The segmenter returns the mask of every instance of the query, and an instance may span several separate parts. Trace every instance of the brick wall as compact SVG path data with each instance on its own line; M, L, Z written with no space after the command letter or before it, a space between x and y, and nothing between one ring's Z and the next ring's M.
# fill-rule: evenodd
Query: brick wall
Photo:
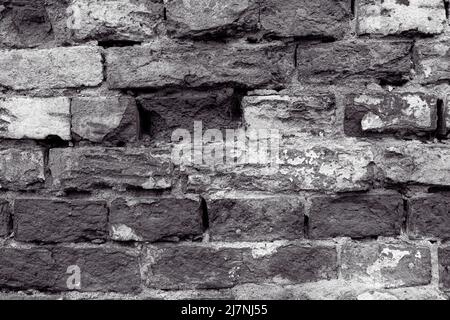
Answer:
M450 50L449 3L445 0L81 0L0 0L0 297L65 298L91 298L368 299L445 299L450 291L450 113ZM277 130L279 152L275 168L244 155L239 145L233 161L219 164L208 161L217 140L199 146L203 159L187 164L174 161L174 149L184 144L173 140L173 133L180 128L195 136L195 122L202 125L200 136L210 128L224 134L232 129L244 131L244 142L266 143L267 138L246 136L250 130Z

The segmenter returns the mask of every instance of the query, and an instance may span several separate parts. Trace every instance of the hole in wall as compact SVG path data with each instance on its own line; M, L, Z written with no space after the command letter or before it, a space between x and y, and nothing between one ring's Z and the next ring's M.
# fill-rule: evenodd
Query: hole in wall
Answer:
M126 47L130 46L141 45L142 43L141 41L125 40L101 40L103 41L98 41L98 45L104 48L119 47Z
M438 99L437 104L437 118L436 137L439 139L445 138L446 136L447 131L445 115L446 112L445 107L444 101L442 99Z
M201 201L201 216L202 222L203 232L206 232L209 228L209 216L208 212L207 203L206 201L202 196Z

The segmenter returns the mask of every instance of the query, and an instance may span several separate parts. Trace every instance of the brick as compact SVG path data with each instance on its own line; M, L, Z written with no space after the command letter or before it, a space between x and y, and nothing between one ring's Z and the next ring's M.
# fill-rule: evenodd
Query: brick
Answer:
M287 37L291 36L304 37L320 37L341 38L350 27L350 3L346 0L329 1L323 0L314 2L303 0L287 0L283 1L269 0L264 1L256 0L243 1L233 0L209 0L197 1L169 0L164 3L167 10L168 27L169 31L181 37L222 36L231 36L245 32L254 32L258 30L263 33L278 37Z
M446 14L443 0L421 0L417 1L389 0L363 0L359 2L358 13L358 34L394 35L399 35L403 33L420 33L430 35L442 33L446 24Z
M106 206L106 202L102 201L72 200L46 199L19 198L14 200L14 229L15 239L19 241L30 242L39 242L48 243L105 240L107 236L107 228L108 212Z
M424 83L431 83L443 81L448 81L450 78L450 51L449 47L450 39L449 37L438 37L440 38L424 39L418 39L415 44L414 48L415 68L416 76L419 82Z
M345 134L355 136L362 136L373 133L394 133L409 132L418 133L435 131L437 127L437 99L432 96L418 93L388 94L383 95L379 94L352 95L347 98L345 113Z
M119 0L113 1L90 0L74 0L68 8L68 26L76 40L83 40L87 39L96 40L123 40L140 41L155 37L155 29L159 23L163 21L163 5L161 1L152 0L148 1Z
M265 197L250 196L248 197L213 197L207 200L208 213L209 217L209 232L212 240L223 241L232 241L236 240L245 241L270 241L282 239L296 239L303 238L304 218L304 207L299 198L287 196L271 196Z
M447 145L441 144L424 144L416 141L399 144L394 143L384 148L382 152L382 156L376 160L377 164L383 173L386 180L390 183L396 184L401 183L437 185L441 185L446 186L450 185L450 149Z
M165 149L121 148L91 148L85 147L83 148L61 148L51 149L49 155L49 167L52 174L54 187L63 189L88 190L103 188L124 188L152 190L162 190L172 187L172 165L170 161L170 151Z
M438 238L446 240L450 238L450 196L443 194L423 194L417 195L408 200L409 213L408 222L408 232L411 238Z
M292 96L288 95L247 96L242 100L243 117L247 130L272 129L280 130L283 135L294 135L304 133L310 133L316 135L327 133L332 133L336 118L336 103L334 95L330 94L304 94Z
M383 244L376 242L370 242L366 243L348 243L344 245L341 255L342 263L342 275L345 280L351 280L368 281L382 285L387 288L404 287L424 285L430 284L432 276L431 273L431 256L429 248L415 245L401 244Z
M289 75L293 70L292 58L294 49L277 42L269 44L252 44L241 42L223 44L219 43L197 43L166 40L155 40L143 45L125 48L110 48L106 50L107 79L110 89L133 88L154 88L168 86L196 87L200 86L232 83L249 87L259 87L268 85L277 86L287 81Z
M165 0L165 4L167 20L167 27L170 32L180 37L200 37L209 35L213 35L219 37L224 34L229 35L233 35L239 32L256 30L258 25L258 13L260 8L258 0L249 0L245 1L235 0L204 0L200 1L190 0L185 1L181 0Z
M185 129L192 133L194 130L194 121L201 121L203 130L212 129L217 129L222 130L236 128L240 123L233 117L233 113L238 113L237 100L233 89L221 89L219 90L209 90L206 92L201 91L185 90L181 92L157 94L150 94L139 96L137 100L140 107L141 113L144 112L141 122L143 132L149 136L152 141L163 141L170 142L174 131L178 129Z
M76 140L88 140L92 142L110 142L117 145L133 142L137 140L139 133L139 117L136 104L134 98L125 96L112 96L110 97L103 96L99 97L76 97L72 99L71 111L72 115L72 132Z
M9 190L13 190L34 189L39 188L45 179L44 170L44 155L42 149L33 148L28 150L14 149L8 149L0 150L0 189Z
M442 247L438 249L439 270L440 286L444 291L450 291L450 248L448 247Z
M4 237L9 235L10 231L11 221L11 213L10 206L9 202L3 199L0 199L0 237Z
M179 198L158 198L132 199L128 200L120 198L112 202L109 216L110 232L112 239L118 241L150 241L148 242L163 241L166 239L192 239L203 233L200 203L199 199Z
M67 269L71 266L79 266L81 276L81 288L77 291L94 292L92 291L135 292L139 291L140 277L138 259L136 255L118 248L98 246L94 247L63 247L0 247L0 288L27 290L34 289L54 292L58 291L69 291L67 284L69 277L74 274Z
M337 277L337 256L335 247L309 247L291 244L276 248L260 249L221 247L214 248L198 245L185 245L166 247L152 247L148 249L148 263L146 276L147 280L146 285L151 288L168 289L213 289L228 288L240 284L255 282L281 282L287 284L301 283L332 279Z
M377 236L395 236L400 235L401 225L403 218L403 203L402 198L399 194L385 193L380 194L357 194L337 196L325 196L315 197L311 199L311 207L309 215L309 236L314 239L338 237L344 236L346 237L359 238Z
M343 0L330 1L326 0L311 1L307 0L286 0L282 1L274 0L261 1L260 22L261 26L264 31L277 36L282 37L296 36L297 37L326 37L337 39L343 37L346 32L350 29L351 6L349 1Z
M7 50L0 51L0 63L1 67L0 78L0 87L6 87L15 90L37 89L68 88L87 86L97 86L103 81L103 71L102 60L99 49L100 48L85 46L34 50Z
M44 0L37 0L33 1L15 1L4 3L3 8L0 13L0 47L24 48L37 46L53 40L54 36L52 30L51 20L45 6Z
M70 100L64 97L50 98L38 98L14 97L12 98L0 99L0 137L14 139L44 139L53 136L59 137L63 140L71 140L70 127Z
M311 140L305 143L304 139L296 139L288 143L281 143L278 151L270 151L270 157L280 157L275 166L272 161L261 158L257 161L251 159L252 153L244 149L251 156L244 156L244 161L237 164L226 164L221 167L217 167L213 172L193 170L188 171L188 189L192 191L246 190L253 191L283 192L304 191L335 191L339 192L368 190L373 179L370 167L375 158L370 144L351 140L333 141L333 145L326 140L315 141Z
M298 77L299 81L307 83L336 83L342 81L365 81L369 83L373 81L387 83L402 83L410 78L411 60L410 53L412 45L410 41L354 40L336 42L319 44L312 46L299 46L297 52L297 63Z

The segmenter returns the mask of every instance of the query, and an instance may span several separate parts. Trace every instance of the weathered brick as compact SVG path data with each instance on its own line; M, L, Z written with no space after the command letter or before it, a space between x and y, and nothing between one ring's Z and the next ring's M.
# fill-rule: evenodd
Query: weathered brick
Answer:
M170 188L172 184L172 165L170 161L170 151L166 149L118 148L58 148L50 150L49 159L49 166L52 174L54 186L69 189L81 190L86 189L111 188L140 188L150 190L158 190Z
M345 114L345 134L356 136L361 136L372 133L391 133L412 132L417 133L434 131L437 127L437 99L433 96L417 93L392 94L388 93L384 95L378 94L350 95L347 99Z
M269 44L251 44L243 42L227 43L201 43L183 42L168 40L155 40L145 45L125 48L109 48L106 52L107 75L109 87L114 89L174 86L187 86L196 87L204 85L211 85L232 83L249 87L259 87L267 85L278 86L286 81L293 70L293 56L294 48L277 42Z
M179 198L157 198L151 199L147 198L142 200L134 199L126 200L121 198L112 201L109 218L110 233L113 240L122 241L161 241L167 239L178 239L193 238L202 234L202 217L199 199Z
M43 150L33 148L28 150L14 149L8 149L0 150L0 189L22 190L27 188L32 189L38 188L45 179L44 170L44 157Z
M103 71L102 60L99 49L95 47L83 46L76 47L65 47L49 49L33 50L18 50L0 51L0 63L1 67L0 78L0 87L4 87L11 88L15 90L36 89L65 88L99 85L103 79Z
M66 11L69 13L68 22L68 26L76 40L92 39L97 40L124 40L141 41L155 36L155 29L159 22L163 22L163 5L161 1L152 0L148 1L118 0L114 1L92 0L74 0Z
M5 47L22 48L38 46L54 39L51 21L45 6L44 0L35 0L33 1L16 1L0 2L4 10L0 10L0 47Z
M300 37L322 37L341 38L350 27L350 3L346 0L328 1L324 0L312 2L305 0L286 0L282 1L270 0L263 1L259 0L248 0L244 1L232 0L204 0L200 1L168 0L164 3L167 10L168 27L170 32L182 37L190 36L194 37L211 35L219 37L224 35L228 36L247 31L254 32L258 30L263 33L279 37L295 36Z
M441 38L423 39L418 39L415 44L414 48L415 56L415 69L418 80L422 83L431 83L441 81L445 81L450 79L450 37L439 37Z
M269 241L281 239L298 239L303 237L304 219L304 207L299 198L288 196L271 196L265 197L250 196L248 197L212 197L207 200L207 204L209 219L209 227L210 235L213 240L224 241L231 241L235 240L248 241Z
M410 54L412 43L408 41L355 40L351 40L305 46L299 45L297 52L297 60L298 78L301 82L314 83L335 83L341 81L361 80L368 82L376 81L386 83L395 83L402 82L409 79L411 66L412 66Z
M21 241L30 242L34 241L48 243L85 241L98 240L104 240L107 236L107 226L108 214L105 201L70 200L48 199L18 198L14 202L14 229L15 239Z
M415 238L428 237L444 239L446 240L450 238L450 196L442 194L422 194L412 197L408 202L409 211L408 224L408 232L411 238Z
M400 234L401 224L403 217L403 203L402 198L399 194L387 193L379 194L356 194L336 196L325 196L315 197L311 199L311 207L309 215L309 234L311 238L329 238L343 236L355 238L359 238L375 236L395 236Z
M393 143L383 149L383 155L375 161L389 183L408 183L450 186L450 150L449 146L442 144L425 144L415 141L413 142Z
M3 199L0 199L0 237L4 237L8 235L9 235L10 231L11 219L11 213L10 206L9 202Z
M274 0L268 0L266 1L261 1L260 19L260 23L263 30L277 36L285 37L289 36L304 37L320 37L341 38L350 28L351 6L349 0L335 0L331 1L325 0L318 0L314 1L304 0L286 0L282 1Z
M183 90L182 92L149 94L140 96L137 100L141 110L141 119L142 131L149 136L152 141L163 141L170 142L173 134L176 129L185 129L192 133L194 130L194 121L201 121L203 130L212 129L217 129L222 130L236 128L239 123L232 115L239 112L235 95L233 89L223 89L221 90L196 91L188 90Z
M116 145L137 141L139 133L139 117L136 104L134 98L123 96L114 96L108 97L104 96L102 97L76 97L72 99L71 111L72 115L72 132L76 140L88 140L94 142L110 142Z
M257 29L258 23L258 14L260 9L259 0L183 0L165 0L167 23L169 32L181 37L196 37L210 35L220 36L227 35L232 35L238 32L245 31L253 31Z
M198 245L184 245L167 247L152 247L148 249L147 284L150 288L171 289L199 289L226 288L245 283L254 282L282 282L286 284L302 283L337 278L337 255L335 247L310 247L291 244L276 248L255 248L209 247Z
M400 244L382 244L377 242L361 243L352 243L344 244L341 255L342 263L341 269L343 278L347 280L352 280L367 281L383 285L387 288L426 285L431 282L431 256L429 248L416 245Z
M323 133L329 133L334 130L333 125L336 119L336 103L334 95L330 94L306 94L293 96L283 95L253 96L245 96L242 102L243 118L248 130L271 129L277 129L284 135L294 135L302 133L309 133L317 135Z
M439 270L440 286L443 290L448 291L450 291L450 248L448 247L442 247L438 249Z
M14 97L12 98L0 99L0 137L4 138L19 139L29 138L30 139L44 139L50 136L55 136L65 140L71 140L70 127L70 103L69 99L64 97L50 98L38 98Z
M23 290L34 289L49 291L67 291L71 290L67 285L69 278L73 274L73 270L68 268L72 266L78 266L81 274L81 287L76 291L90 291L137 292L140 286L140 277L138 259L135 254L113 247L95 247L0 247L0 288L17 289Z
M446 24L446 14L443 0L420 0L416 1L402 0L360 0L358 10L358 34L369 34L390 35L414 32L426 34L437 34L442 33Z
M282 143L276 155L279 159L276 165L272 165L271 159L250 159L253 155L243 157L245 162L238 164L227 164L221 167L217 167L214 172L202 171L188 171L188 188L193 191L236 190L265 191L276 192L309 190L314 191L322 190L343 192L348 191L360 191L368 189L373 178L370 167L374 159L374 155L370 144L353 140L333 141L332 146L327 140L313 141L307 141L296 139L289 143Z

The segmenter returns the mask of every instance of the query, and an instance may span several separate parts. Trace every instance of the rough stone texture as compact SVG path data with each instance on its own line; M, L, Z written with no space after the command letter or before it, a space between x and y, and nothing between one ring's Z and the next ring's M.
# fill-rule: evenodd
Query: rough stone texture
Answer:
M55 136L65 140L71 140L70 127L70 100L64 97L50 98L37 98L16 97L12 98L0 99L0 138L23 139L44 139L50 136Z
M169 240L187 239L202 235L202 216L199 198L195 199L183 198L175 198L133 199L127 200L122 198L114 200L111 205L109 220L110 233L113 240L120 241L147 241L151 242Z
M76 190L106 188L126 188L148 190L160 190L172 187L172 165L170 161L170 152L165 149L123 148L100 148L58 148L50 150L49 159L49 167L52 174L54 187L61 188L68 190L72 189Z
M261 1L260 22L263 30L277 36L286 37L290 36L303 37L308 37L341 38L350 28L350 17L351 6L349 1L345 0L332 0L334 1L322 0L313 1L305 0L286 0L282 1L274 0L268 0L266 1Z
M243 41L225 44L217 43L202 43L182 42L167 40L155 40L149 43L129 48L110 48L106 50L107 79L110 89L131 88L154 88L168 86L185 86L189 87L208 86L231 83L251 87L257 87L269 85L278 86L286 81L293 70L293 59L294 47L284 45L278 42L267 44L250 44Z
M68 26L76 40L92 39L97 40L123 40L140 41L151 38L155 36L155 29L159 22L163 21L163 6L160 1L152 0L148 1L142 0L135 1L131 0L101 1L103 0L74 0L68 8Z
M243 157L243 163L216 168L214 172L209 173L204 170L201 174L196 171L189 172L188 185L190 189L199 191L228 190L242 190L278 192L307 190L316 191L335 191L339 192L368 190L371 183L372 177L370 166L374 159L374 155L370 144L359 142L353 140L333 141L333 145L326 141L306 141L302 139L280 144L278 165L271 166L271 159L252 159L252 153Z
M337 278L337 255L335 247L310 247L295 245L289 245L277 248L252 249L248 248L231 248L223 247L217 248L195 245L185 245L183 246L157 247L148 247L148 264L146 268L147 286L152 288L169 289L190 289L227 288L235 285L257 281L258 282L300 283Z
M395 183L409 183L435 185L441 185L443 186L450 185L450 149L448 145L440 144L429 145L418 142L405 143L399 144L394 143L384 149L381 158L377 160L377 164L381 169L388 182Z
M304 219L304 206L298 197L280 196L259 197L255 196L238 198L228 197L212 198L207 200L208 213L209 217L210 236L213 241L271 241L279 239L298 239L303 237Z
M81 287L78 291L97 291L132 292L139 291L140 283L140 278L138 260L135 255L112 247L83 247L0 247L0 287L11 289L36 289L46 291L68 291L67 282L72 273L68 267L73 266L79 266L81 274Z
M350 81L357 80L369 82L399 83L409 79L411 66L411 58L410 54L412 43L408 41L354 40L347 40L347 41L319 44L312 46L300 45L297 50L297 68L299 81L307 83L338 83L342 81Z
M173 132L178 129L184 129L192 133L194 130L194 121L201 121L202 129L217 129L222 130L236 128L239 123L236 115L239 111L236 98L233 89L200 91L184 90L182 92L151 94L140 96L137 100L141 110L141 126L145 135L148 135L151 141L162 141L171 142Z
M27 150L19 149L8 149L0 150L0 190L9 190L7 189L15 190L34 189L39 188L45 179L44 170L44 157L43 150L36 148Z
M421 194L413 197L408 201L409 214L408 219L408 234L413 238L439 238L447 241L450 237L450 195L442 194Z
M441 81L448 81L450 78L450 48L449 50L450 38L447 36L429 39L421 39L417 40L414 47L415 67L417 78L421 83L431 83Z
M87 86L97 86L103 81L103 70L99 48L87 46L79 46L77 47L65 47L49 49L33 50L4 50L0 51L0 87L12 88L14 90L36 89L67 88Z
M11 219L11 213L10 206L9 202L3 199L0 199L0 237L4 237L8 235L9 235L10 231Z
M366 195L358 194L345 195L332 197L328 196L315 197L311 199L311 208L309 214L309 234L312 239L338 237L343 236L355 238L360 238L376 236L396 236L400 235L401 224L404 215L403 210L403 202L400 194L388 193L383 193L379 194L370 194Z
M446 291L450 291L450 248L448 247L441 247L438 251L439 267L440 285L442 289Z
M431 260L430 249L419 245L395 244L383 244L378 242L358 243L351 242L344 245L341 255L342 263L341 269L343 278L347 280L353 279L365 282L377 283L389 288L409 286L426 285L430 283L431 279Z
M360 0L358 10L358 34L396 35L414 32L426 34L437 34L442 33L447 22L444 1L436 0Z
M347 100L345 114L345 131L347 135L360 136L371 133L408 132L418 133L435 131L437 127L437 99L433 96L417 93L391 94L388 93L384 95L375 95L369 94L348 96Z
M139 117L137 107L134 99L126 96L115 96L105 97L77 97L72 99L71 109L72 119L72 131L77 140L88 140L92 142L111 142L117 145L133 142L137 140L139 133Z
M302 133L308 133L316 135L333 132L336 119L336 103L334 95L330 94L306 94L297 96L279 95L257 96L245 96L242 102L243 119L248 130L271 129L275 129L280 130L283 135L294 135Z
M102 240L106 239L107 233L107 228L108 212L106 206L106 202L100 201L72 200L42 199L30 198L20 198L14 200L14 231L16 240L28 242L47 242L51 243L64 242L76 242L83 241Z

